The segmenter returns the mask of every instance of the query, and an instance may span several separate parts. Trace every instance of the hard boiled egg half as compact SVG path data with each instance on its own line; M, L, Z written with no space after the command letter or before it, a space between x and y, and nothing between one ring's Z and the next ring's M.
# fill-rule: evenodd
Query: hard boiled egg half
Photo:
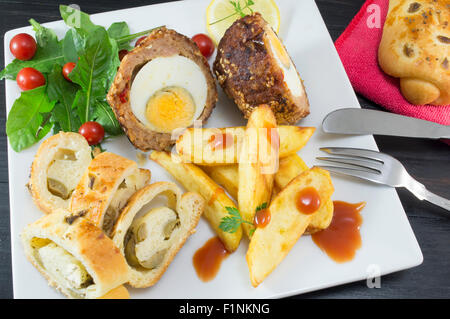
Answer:
M198 64L191 60L181 55L175 55L171 56L163 56L155 58L146 63L137 73L131 86L130 93L130 103L132 111L138 120L151 130L162 133L170 133L176 129L181 128L185 128L191 126L195 120L199 118L205 108L208 92L208 86L204 74Z

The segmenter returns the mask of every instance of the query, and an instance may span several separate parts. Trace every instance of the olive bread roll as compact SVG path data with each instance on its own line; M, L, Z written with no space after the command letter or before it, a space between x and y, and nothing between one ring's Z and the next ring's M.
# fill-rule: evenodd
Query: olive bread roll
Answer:
M132 197L120 216L113 232L113 241L120 250L124 254L130 270L130 277L129 284L134 287L141 288L152 286L159 280L179 250L184 244L187 238L194 232L204 208L204 199L196 193L189 193L182 194L178 186L170 182L157 182L143 188ZM150 208L151 204L155 204L154 200L159 194L167 198L167 205Z
M99 227L109 236L118 217L122 209L126 204L129 198L137 191L149 183L151 175L149 170L138 168L135 162L118 155L107 152L103 152L94 158L83 175L72 196L72 200L70 204L70 211L74 213L85 212L85 217L95 225Z
M390 0L389 9L384 26L383 33L378 52L379 63L384 72L392 76L400 79L400 89L406 100L415 105L429 104L436 105L446 105L450 104L450 16L450 2L446 0L435 0L431 1L419 0Z
M51 214L46 215L26 227L21 234L22 241L26 256L29 260L48 281L50 285L54 287L70 298L98 298L103 296L113 289L127 282L129 277L129 273L125 258L111 240L97 227L83 218L82 214L76 215L63 210L58 210Z
M68 209L70 202L72 193L80 180L85 170L91 161L91 150L85 138L80 134L69 132L61 132L44 141L39 148L32 164L30 178L28 186L34 201L40 210L47 214L51 213L56 209Z

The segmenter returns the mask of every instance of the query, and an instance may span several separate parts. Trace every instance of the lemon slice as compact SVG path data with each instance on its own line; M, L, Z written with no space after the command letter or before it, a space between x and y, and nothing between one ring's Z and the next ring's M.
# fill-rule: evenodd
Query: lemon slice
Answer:
M207 31L217 45L227 29L230 27L233 22L241 17L236 11L234 7L229 0L212 0L207 9L206 14ZM274 31L278 33L280 24L280 15L279 10L274 0L253 0L254 4L249 7L255 12L259 12L266 21L267 21ZM236 0L235 2L239 3L245 14L250 14L251 12L249 8L245 8L248 1L244 0Z

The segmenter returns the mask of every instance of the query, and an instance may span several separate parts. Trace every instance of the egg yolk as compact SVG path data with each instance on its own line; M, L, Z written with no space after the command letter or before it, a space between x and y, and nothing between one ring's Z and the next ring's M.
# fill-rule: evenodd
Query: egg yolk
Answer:
M186 89L179 87L166 87L154 93L147 102L146 111L146 118L159 132L169 133L178 128L184 128L189 126L192 124L195 113L195 103L190 93Z
M284 66L288 69L289 69L291 63L290 62L290 58L286 50L281 42L277 36L274 31L270 31L266 34L268 35L268 39L271 45L273 52L279 59Z

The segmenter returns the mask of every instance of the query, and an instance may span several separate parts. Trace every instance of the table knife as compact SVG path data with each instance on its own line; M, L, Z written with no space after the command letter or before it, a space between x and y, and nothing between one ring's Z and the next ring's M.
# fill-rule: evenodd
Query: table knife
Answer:
M324 132L329 133L361 135L369 134L408 137L438 139L442 138L446 139L450 139L450 126L441 125L433 122L395 114L382 111L354 108L345 108L336 110L328 114L323 121L322 126Z

